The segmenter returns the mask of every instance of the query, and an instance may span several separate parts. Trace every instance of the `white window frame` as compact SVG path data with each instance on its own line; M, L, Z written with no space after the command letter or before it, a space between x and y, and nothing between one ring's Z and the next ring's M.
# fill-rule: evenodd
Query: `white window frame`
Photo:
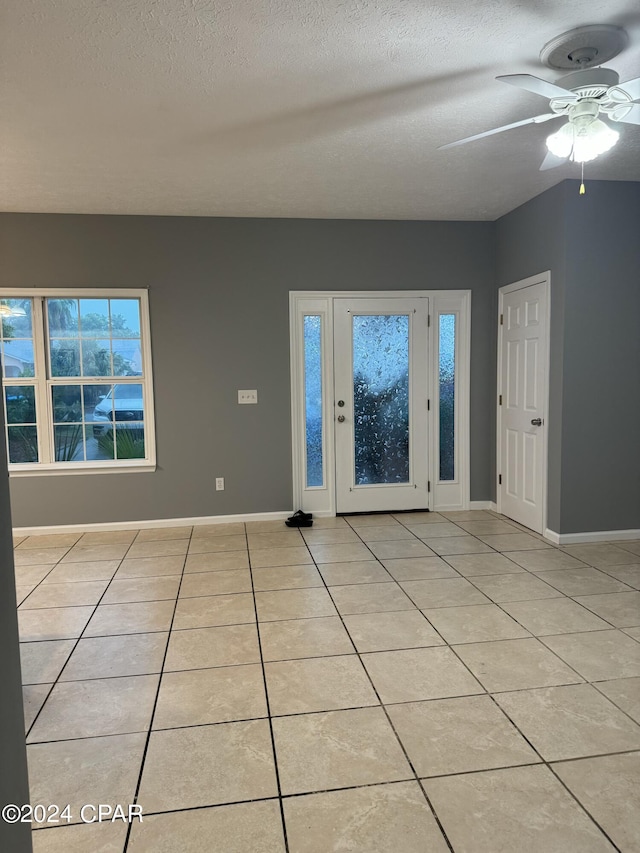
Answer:
M448 291L438 293L434 300L431 324L432 335L430 353L433 381L434 421L430 436L433 480L435 495L435 508L442 511L468 509L470 500L470 350L471 328L470 291ZM455 345L454 426L454 479L450 481L440 480L439 369L439 331L441 315L455 315Z
M155 426L148 289L92 288L0 288L0 299L32 299L33 310L32 315L35 373L35 382L26 383L19 377L2 379L5 387L33 384L35 388L36 418L38 438L39 459L53 459L53 415L50 389L55 385L84 384L99 385L114 385L124 377L50 377L47 368L47 350L48 340L43 309L45 298L102 299L138 299L140 303L140 328L143 377L135 377L136 384L143 384L144 407L145 455L144 459L124 460L97 460L69 462L8 463L10 478L126 472L131 473L155 471L156 464Z
M291 291L289 295L290 309L290 343L293 489L294 508L301 508L319 515L332 516L336 515L335 470L335 450L333 328L333 300L348 298L428 298L430 318L428 384L428 394L431 403L427 418L429 432L428 471L431 487L429 508L433 510L467 510L470 502L470 361L471 339L471 290L405 290L399 291ZM306 456L303 319L305 315L320 315L322 319L322 349L323 464L324 480L322 487L306 487ZM439 364L438 351L439 314L456 314L455 452L455 481L439 481Z

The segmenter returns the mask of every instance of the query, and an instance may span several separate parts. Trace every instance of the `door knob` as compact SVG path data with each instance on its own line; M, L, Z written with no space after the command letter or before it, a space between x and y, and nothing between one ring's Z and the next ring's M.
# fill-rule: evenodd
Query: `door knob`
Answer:
M531 425L537 426L541 426L542 424L543 423L541 418L536 418L531 420Z
M338 422L342 423L343 422L345 421L345 416L341 414L337 417Z

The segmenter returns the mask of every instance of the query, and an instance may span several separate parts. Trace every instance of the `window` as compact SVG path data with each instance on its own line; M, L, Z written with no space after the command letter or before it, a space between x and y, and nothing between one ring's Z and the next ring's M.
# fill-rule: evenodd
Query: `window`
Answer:
M306 488L324 486L323 469L322 389L322 317L318 315L304 315L304 370L305 396L306 474Z
M453 481L455 477L455 380L456 367L455 360L456 338L456 314L439 314L439 458L439 481Z
M147 291L66 290L60 293L41 289L15 292L0 291L0 360L2 364L7 445L11 473L80 472L154 467L155 453Z

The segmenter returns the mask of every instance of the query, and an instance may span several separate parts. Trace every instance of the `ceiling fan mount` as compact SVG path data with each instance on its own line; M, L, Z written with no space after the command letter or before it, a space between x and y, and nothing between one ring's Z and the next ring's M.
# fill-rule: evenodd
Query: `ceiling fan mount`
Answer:
M587 69L608 62L624 50L628 44L628 36L625 30L620 27L609 25L590 25L576 28L557 36L545 44L540 53L540 61L545 65L556 70L576 69Z

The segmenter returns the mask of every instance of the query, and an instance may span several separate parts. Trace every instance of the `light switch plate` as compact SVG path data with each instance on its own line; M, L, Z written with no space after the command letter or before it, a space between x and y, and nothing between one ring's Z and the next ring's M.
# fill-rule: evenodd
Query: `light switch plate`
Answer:
M257 404L258 401L257 396L257 390L238 390L238 404Z

